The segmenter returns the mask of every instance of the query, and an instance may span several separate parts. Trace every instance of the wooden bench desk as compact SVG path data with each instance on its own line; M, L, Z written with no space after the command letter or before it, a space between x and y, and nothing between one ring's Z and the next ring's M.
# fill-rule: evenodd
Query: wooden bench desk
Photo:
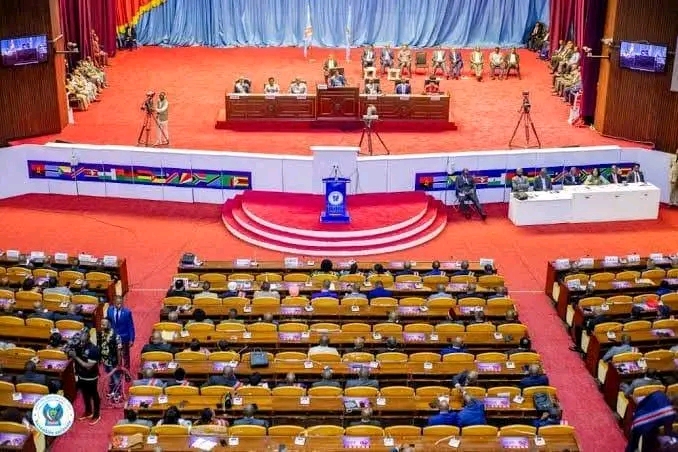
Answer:
M100 303L92 304L88 303L78 304L77 301L73 301L81 307L81 314L87 323L88 320L97 329L100 327L101 321L104 315L103 311L104 303ZM60 302L48 300L49 301L43 301L43 307L51 312L64 314L68 312L68 307L61 304ZM34 312L34 307L33 302L26 300L16 300L14 303L14 310L22 311L29 316Z
M36 364L37 372L47 375L50 378L55 378L61 380L62 388L65 397L72 401L76 399L76 386L74 366L71 360L53 360L41 360ZM18 376L24 374L24 367L26 363L26 359L17 357L0 355L0 365L6 374Z
M644 374L645 370L639 368L623 372L620 371L618 365L610 364L607 371L605 381L602 388L604 398L608 405L614 410L616 409L618 395L621 383L629 383L637 378L641 378ZM655 370L660 376L665 375L672 375L678 370L678 366L674 359L649 360L646 360L647 368Z
M48 343L49 338L52 333L51 329L47 327L43 327L22 325L12 325L11 328L0 328L0 338L14 343L18 346L26 346L37 349L45 347ZM67 330L61 329L59 332L64 340L70 338L80 330Z
M0 430L0 449L4 451L31 452L37 452L34 436L31 434L24 434L9 432L4 432Z
M227 445L228 436L211 435L206 437L219 444L221 440L225 440L226 446L218 445L212 450L216 452L256 452L277 450L278 445L285 444L289 452L339 452L356 450L355 442L361 443L358 449L382 452L391 452L395 446L414 444L416 451L499 452L515 449L516 446L505 448L500 437L494 436L477 437L459 436L460 443L457 448L449 445L450 438L441 438L437 436L418 436L412 437L402 436L395 438L394 446L390 445L384 446L384 437L359 437L355 440L348 439L344 440L344 436L313 436L307 437L304 445L295 445L295 437L268 436L258 437L238 437L238 445ZM536 452L548 452L565 451L576 452L580 451L576 438L572 435L560 435L546 438L546 446L535 446L533 438L527 438L528 443L525 449ZM189 451L197 436L184 437L180 436L164 436L158 438L157 445L149 445L145 443L140 447L133 449L142 452L153 452L156 446L160 446L163 451ZM118 452L128 452L128 448L123 447L124 443L122 439L113 438L111 451Z

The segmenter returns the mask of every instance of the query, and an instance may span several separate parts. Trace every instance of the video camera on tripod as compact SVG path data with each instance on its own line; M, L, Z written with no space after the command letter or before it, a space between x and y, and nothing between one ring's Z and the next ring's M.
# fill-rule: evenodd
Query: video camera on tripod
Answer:
M152 114L155 110L154 104L155 92L153 91L149 91L146 93L146 97L143 102L141 106L141 110L146 112L148 114Z
M521 109L518 111L521 112L521 111L526 114L529 114L531 109L531 105L529 97L529 91L523 91L522 94L523 97L522 102Z

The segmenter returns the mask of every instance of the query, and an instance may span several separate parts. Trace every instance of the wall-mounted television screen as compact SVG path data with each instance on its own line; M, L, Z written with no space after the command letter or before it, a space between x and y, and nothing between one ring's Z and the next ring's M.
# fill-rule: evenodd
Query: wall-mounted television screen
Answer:
M33 64L46 62L48 58L47 35L36 35L24 37L0 40L0 53L3 66L16 66Z
M634 70L650 72L664 72L666 68L667 47L643 43L622 41L620 52L620 67Z

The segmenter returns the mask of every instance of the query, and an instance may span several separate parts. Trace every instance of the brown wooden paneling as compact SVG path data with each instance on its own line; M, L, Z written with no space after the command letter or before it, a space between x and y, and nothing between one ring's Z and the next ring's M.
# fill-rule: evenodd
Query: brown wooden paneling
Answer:
M0 67L0 98L2 106L0 110L0 141L52 133L59 133L67 123L67 111L65 95L64 78L65 69L63 56L56 56L50 46L49 59L47 63L8 68ZM45 34L52 40L61 33L58 4L58 0L2 0L2 14L0 14L0 38ZM63 48L63 42L58 42L58 48Z
M612 49L610 60L601 62L595 124L599 131L607 135L617 136L635 140L655 142L658 149L671 151L678 148L678 94L670 91L673 55L667 57L667 71L663 74L658 74L627 70L619 68L619 49ZM668 46L671 51L675 51L676 39L678 35L678 6L675 0L654 0L650 2L642 2L635 0L610 0L604 37L612 37L617 45L621 40L630 41L645 41Z

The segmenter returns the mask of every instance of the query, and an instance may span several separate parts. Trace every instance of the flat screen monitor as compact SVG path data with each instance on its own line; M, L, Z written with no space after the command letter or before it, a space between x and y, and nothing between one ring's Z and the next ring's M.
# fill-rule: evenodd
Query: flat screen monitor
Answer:
M48 58L47 35L36 35L24 37L7 39L0 40L0 52L3 66L17 66L34 64L46 62Z
M620 67L638 71L653 72L664 72L666 68L667 47L644 43L622 41L620 52Z

